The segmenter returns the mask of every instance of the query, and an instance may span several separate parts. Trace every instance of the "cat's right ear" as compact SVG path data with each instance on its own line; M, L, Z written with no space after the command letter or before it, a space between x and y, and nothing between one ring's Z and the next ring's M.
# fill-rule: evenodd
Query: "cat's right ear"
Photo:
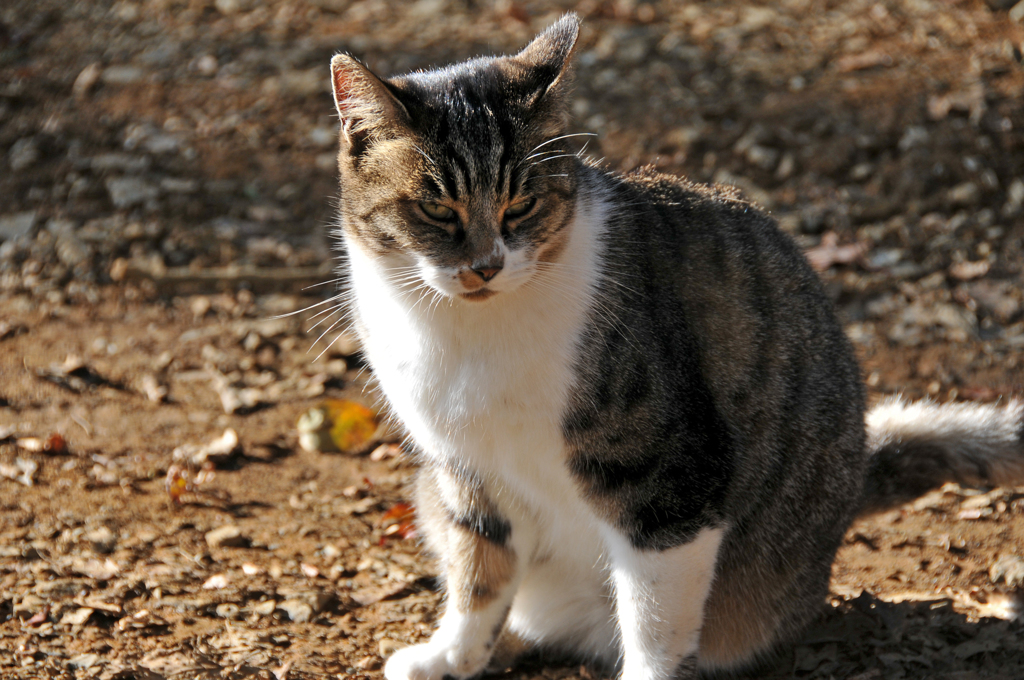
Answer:
M522 85L526 91L526 100L533 111L533 125L545 135L550 136L560 134L565 128L569 120L568 97L572 82L573 58L579 33L580 19L575 13L568 13L539 35L519 53L512 57L512 61L523 67Z
M580 19L574 11L566 14L539 35L513 58L528 67L537 88L536 95L537 99L558 94L568 86L571 78L572 60L579 33Z
M341 119L341 130L342 142L346 144L351 155L358 156L376 139L385 137L403 127L408 127L409 115L405 108L391 92L383 81L355 58L346 54L340 54L333 57L331 67L333 93L337 109Z

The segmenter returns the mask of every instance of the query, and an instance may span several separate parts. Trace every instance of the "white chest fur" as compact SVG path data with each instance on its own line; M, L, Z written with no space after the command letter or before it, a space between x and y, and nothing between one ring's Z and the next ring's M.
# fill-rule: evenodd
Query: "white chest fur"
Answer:
M394 264L371 257L349 242L356 307L363 333L365 351L391 407L426 455L439 461L450 460L486 476L527 504L543 506L569 491L560 422L572 383L577 341L590 308L598 271L604 209L581 199L561 261L540 271L526 284L479 304L460 300L431 300L430 293L393 283Z

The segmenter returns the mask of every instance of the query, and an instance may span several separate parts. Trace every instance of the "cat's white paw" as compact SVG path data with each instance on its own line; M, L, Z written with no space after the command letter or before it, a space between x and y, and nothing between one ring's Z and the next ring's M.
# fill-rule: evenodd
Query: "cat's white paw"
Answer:
M441 680L446 676L459 679L467 678L477 675L482 671L488 660L487 654L467 654L428 643L404 648L397 651L386 661L384 673L387 680Z

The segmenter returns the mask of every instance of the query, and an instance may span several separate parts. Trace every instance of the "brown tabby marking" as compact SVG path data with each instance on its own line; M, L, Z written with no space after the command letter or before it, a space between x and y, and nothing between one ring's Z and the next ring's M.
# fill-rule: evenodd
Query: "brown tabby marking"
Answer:
M461 611L467 612L482 609L489 605L512 580L516 570L516 554L510 547L498 545L460 526L454 525L449 527L449 545L454 558L449 564L449 592L455 606Z
M416 500L420 522L432 549L444 561L447 584L453 605L460 611L467 612L482 609L492 602L513 579L517 568L517 554L507 543L506 524L478 482L445 470L423 470L417 479Z
M764 591L756 588L741 587L736 578L721 578L714 583L705 608L705 617L700 639L699 654L702 666L723 668L734 666L739 659L751 660L756 653L770 649L775 639L778 622L777 609L764 599Z

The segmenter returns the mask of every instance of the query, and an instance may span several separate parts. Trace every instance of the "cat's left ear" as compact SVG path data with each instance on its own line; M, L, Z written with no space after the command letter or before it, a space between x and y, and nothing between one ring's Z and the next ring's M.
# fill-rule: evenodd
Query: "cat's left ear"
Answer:
M576 13L572 12L566 14L537 37L512 59L527 69L529 86L536 88L533 94L533 103L548 100L552 104L560 104L571 84L572 68L572 59L579 33L580 19Z
M340 54L333 57L331 64L333 93L337 109L341 118L342 140L353 156L359 156L374 140L386 137L408 126L409 114L403 105L391 92L386 83L351 55Z

